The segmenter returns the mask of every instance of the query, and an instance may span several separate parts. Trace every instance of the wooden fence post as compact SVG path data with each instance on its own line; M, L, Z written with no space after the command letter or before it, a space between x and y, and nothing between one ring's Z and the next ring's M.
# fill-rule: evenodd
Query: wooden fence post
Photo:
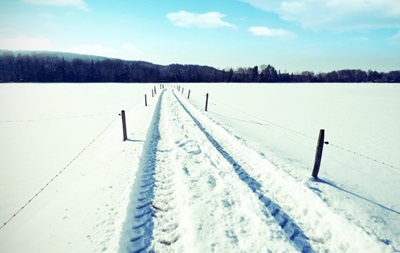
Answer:
M208 111L208 103L209 95L207 92L206 97L205 110L206 111Z
M182 88L182 95L184 92L184 88Z
M154 85L154 94L157 94L156 87Z
M145 106L147 106L147 94L145 94Z
M191 93L190 89L188 92L188 96L187 99L191 98L190 97L190 91Z
M123 132L123 141L126 141L127 139L127 132L126 123L125 112L126 111L122 110L120 115L121 115L122 120Z
M319 135L316 151L315 160L313 169L312 174L312 178L313 176L316 180L318 177L318 175L320 167L322 157L324 141L325 132L324 129L321 129Z

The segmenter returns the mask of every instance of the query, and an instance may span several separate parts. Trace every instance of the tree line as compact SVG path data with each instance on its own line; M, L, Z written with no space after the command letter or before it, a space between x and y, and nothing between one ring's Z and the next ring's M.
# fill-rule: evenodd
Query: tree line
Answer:
M3 51L0 55L0 82L92 82L96 83L101 82L197 82L264 82L268 83L281 82L289 83L308 82L349 82L353 83L368 82L387 82L400 83L400 71L380 72L370 70L366 71L349 69L315 74L314 72L306 71L299 73L282 73L270 65L258 67L221 70L207 66L173 64L165 66L141 61L128 61L98 57L83 56L72 54L43 52L17 53L9 51Z

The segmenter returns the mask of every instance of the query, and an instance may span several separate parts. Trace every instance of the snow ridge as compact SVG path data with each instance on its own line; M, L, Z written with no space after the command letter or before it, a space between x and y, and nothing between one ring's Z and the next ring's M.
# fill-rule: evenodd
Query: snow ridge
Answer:
M296 181L283 171L277 169L263 157L227 131L173 91L167 89L162 92L156 105L151 126L149 129L139 169L131 195L130 209L120 243L120 252L295 252L390 252L390 249L358 227L335 213L311 190L304 185Z
M177 98L194 120L198 121L203 130L203 134L208 133L210 141L215 140L214 144L218 150L222 152L232 165L237 164L235 169L237 173L249 187L256 182L262 184L258 189L286 213L286 215L282 215L283 219L290 217L303 232L304 237L300 236L302 242L293 242L298 250L308 250L338 252L392 252L392 248L377 240L377 238L366 233L359 227L333 212L315 193L301 183L297 182L286 173L278 170L267 160L240 140L231 134L225 129L197 109L187 101L176 96ZM276 212L273 206L267 208L272 215ZM276 218L277 224L285 224L280 221L281 217ZM288 231L284 228L286 235L289 235ZM290 239L297 240L290 235Z
M162 108L166 106L163 99L164 91L162 91L155 109L151 128L148 133L146 147L141 159L141 175L138 175L138 187L134 187L135 191L136 199L131 206L133 215L133 219L129 221L128 242L124 247L126 251L122 252L155 252L183 251L177 242L181 236L178 228L179 220L179 208L175 200L177 196L175 188L175 175L173 167L174 161L173 149L171 147L172 142L168 136L168 128L166 127L169 121L167 113L161 113ZM120 242L123 244L127 242Z
M163 93L161 93L155 109L152 121L150 125L148 133L146 137L146 141L142 156L133 191L129 208L128 215L132 215L133 217L128 217L122 236L120 250L122 252L140 252L150 248L153 236L153 232L154 224L153 220L155 213L151 206L151 201L154 196L154 178L156 159L155 155L157 147L159 133L158 126L160 119L160 109Z
M212 144L221 154L234 168L234 170L242 181L246 183L247 185L256 195L260 200L268 209L269 213L266 213L267 216L272 215L276 221L286 234L288 238L292 241L297 249L301 252L313 252L307 238L304 233L288 215L283 211L281 207L263 194L263 190L261 184L247 173L235 160L210 134L203 126L190 112L182 103L174 93L176 98L182 107L191 118L195 122L197 126L203 133Z

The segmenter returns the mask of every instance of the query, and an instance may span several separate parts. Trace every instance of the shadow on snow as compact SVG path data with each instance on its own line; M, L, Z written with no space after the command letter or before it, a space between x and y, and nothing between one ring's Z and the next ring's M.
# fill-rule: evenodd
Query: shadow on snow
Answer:
M128 215L124 231L127 235L128 238L123 237L122 241L128 239L130 242L121 241L121 247L120 252L129 252L133 253L142 252L154 252L150 247L153 239L154 222L153 220L156 214L156 210L152 205L154 198L155 179L154 177L155 173L157 148L160 137L159 127L161 102L163 94L162 92L156 106L152 121L146 139L142 155L140 159L140 164L134 187L132 193L131 202L129 206ZM140 140L128 140L134 142L145 142Z
M233 167L235 171L239 177L253 192L265 206L276 221L285 233L288 239L290 239L296 248L300 251L305 253L309 253L314 252L306 236L299 226L284 212L280 206L262 193L262 187L260 183L249 175L235 160L211 135L203 126L190 112L177 97L174 93L177 100L181 105L188 115L190 116L197 126L218 151ZM266 214L268 217L269 215L267 212Z
M313 179L314 182L325 184L339 190L356 197L360 199L375 205L387 211L391 212L395 214L400 215L400 212L393 209L387 207L381 204L362 196L357 194L338 186L335 184L329 181L318 178L319 179ZM311 189L313 189L312 187Z

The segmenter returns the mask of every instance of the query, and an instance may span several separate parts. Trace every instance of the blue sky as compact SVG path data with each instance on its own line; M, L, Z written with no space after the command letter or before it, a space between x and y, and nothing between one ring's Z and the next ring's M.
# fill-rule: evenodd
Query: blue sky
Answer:
M355 69L387 71L400 69L400 0L151 0L1 0L0 5L0 49L19 50L46 50L98 55L131 60L142 60L164 65L174 63L207 65L219 68L234 67L249 67L270 64L282 71L293 72L308 70L316 72L350 68Z

